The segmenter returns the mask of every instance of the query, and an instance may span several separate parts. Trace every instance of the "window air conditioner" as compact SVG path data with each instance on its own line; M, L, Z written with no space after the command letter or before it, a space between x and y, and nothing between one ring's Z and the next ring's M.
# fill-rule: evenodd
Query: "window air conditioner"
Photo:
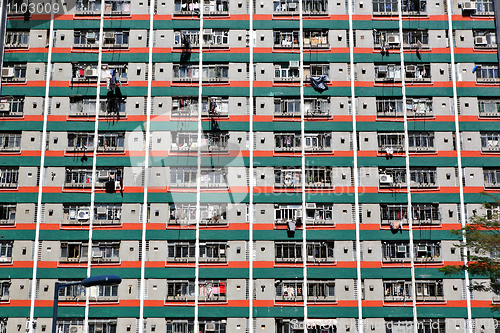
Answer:
M427 246L418 246L418 252L426 252L427 250Z
M288 5L288 9L296 9L297 7L297 3L289 3Z
M397 35L390 35L388 36L387 37L388 43L391 44L399 44L399 36Z
M378 69L378 73L382 74L383 73L387 73L387 66L379 66Z
M10 111L10 103L9 103L3 102L5 103L0 103L0 111Z
M298 68L300 64L300 61L289 61L289 68Z
M115 37L114 33L112 32L105 32L104 34L104 38L107 39L114 39Z
M90 40L95 40L96 36L95 37L95 32L88 32L87 35L87 39Z
M89 69L86 69L85 74L86 77L95 77L99 76L97 74L97 69L93 68Z
M479 36L475 37L474 42L475 40L475 45L487 45L487 40L485 36Z
M14 68L3 68L2 71L2 77L14 77Z
M211 332L215 331L215 324L213 323L207 323L205 326L205 330L206 332L210 331Z
M398 246L397 248L397 252L400 253L405 253L406 251L406 246Z
M476 6L475 2L472 1L462 2L462 10L469 10L474 11L476 10Z
M209 213L208 211L201 211L201 219L208 219L210 218Z
M393 182L393 177L390 175L385 174L381 174L379 177L380 184L387 184L385 185L392 184Z
M97 207L97 214L100 215L106 215L107 213L107 208L105 207Z
M417 68L415 65L407 65L406 67L406 71L409 72L415 72Z
M316 207L316 203L306 203L306 209L315 209Z
M109 179L109 171L107 170L102 170L98 171L98 177L100 180L104 180Z
M90 217L90 212L89 208L81 208L83 209L79 209L78 212L77 216L78 220L88 220Z
M93 251L92 253L92 257L95 258L102 258L103 256L103 252L101 251Z

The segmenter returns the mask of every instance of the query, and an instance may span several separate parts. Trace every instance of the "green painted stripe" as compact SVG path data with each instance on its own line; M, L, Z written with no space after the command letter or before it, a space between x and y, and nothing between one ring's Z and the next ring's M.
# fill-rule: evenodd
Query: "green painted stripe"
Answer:
M454 30L464 30L485 29L495 29L495 21L493 20L484 20L478 19L480 20L461 20L453 21L452 24Z
M272 279L276 278L285 279L303 279L303 272L301 267L293 268L280 268L276 267L274 268L254 268L254 276L253 274L254 279L267 279L272 278Z
M177 279L194 279L195 275L195 269L186 267L164 267L160 268L156 267L155 268L149 267L145 267L145 278L150 279L166 279L174 277Z
M260 318L298 318L303 317L303 307L296 306L290 307L286 307L280 306L282 307L253 307L253 316Z
M247 279L249 275L248 269L236 268L222 268L216 266L212 268L200 268L199 271L200 278L209 279L227 278L230 279Z
M465 88L461 87L457 87L457 95L460 97L466 96L479 97L498 97L500 94L500 87L495 87L485 86L483 87L469 87ZM428 94L431 95L433 94Z

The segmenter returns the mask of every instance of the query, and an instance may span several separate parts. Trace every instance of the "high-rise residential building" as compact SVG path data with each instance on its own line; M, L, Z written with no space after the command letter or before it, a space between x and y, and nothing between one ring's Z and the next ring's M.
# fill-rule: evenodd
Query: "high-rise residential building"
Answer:
M438 270L445 265L464 263L465 255L453 245L461 241L449 230L462 228L473 216L498 214L499 206L482 207L500 188L500 85L494 0L101 0L53 1L3 0L6 19L0 102L0 333L51 333L55 283L76 282L90 276L109 274L121 276L122 283L115 286L72 286L60 289L56 333L455 333L500 333L491 304L500 305L500 295L468 290L470 284L490 281L484 277L463 275L446 276Z

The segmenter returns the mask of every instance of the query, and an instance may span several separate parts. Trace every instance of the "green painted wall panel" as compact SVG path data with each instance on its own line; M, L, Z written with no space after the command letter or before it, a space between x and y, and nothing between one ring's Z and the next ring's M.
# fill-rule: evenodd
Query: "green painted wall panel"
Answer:
M453 96L453 92L452 88L441 87L438 89L431 87L406 87L407 95L408 96L422 96L449 97Z
M140 267L136 268L124 268L104 267L95 267L97 268L92 268L92 275L103 275L112 274L120 276L123 279L139 279L141 276L141 272Z
M207 279L219 279L223 278L232 279L247 279L249 275L248 269L236 268L223 268L219 267L207 268L199 268L199 274L200 278Z
M33 274L33 271L31 267L25 268L15 268L9 267L9 269L4 269L0 270L0 279L28 279L32 278Z
M98 54L96 53L53 53L52 55L52 59L51 59L53 63L68 63L80 61L81 62L93 62L97 63L98 59ZM96 86L95 88L94 86L93 91L94 97L96 93ZM53 86L51 89L54 88Z
M271 318L275 317L280 318L298 318L303 317L303 307L296 306L292 307L253 307L253 316L257 318Z
M40 240L48 241L67 240L88 240L89 236L87 230L40 230Z
M6 24L7 28L8 29L40 29L49 29L51 23L46 20L32 20L26 21L21 19L17 20L8 19Z
M406 62L417 63L451 63L451 58L450 54L442 53L434 53L436 52L429 53L425 53L423 52L418 55L415 53L405 53L405 54L404 58Z
M410 306L408 307L384 307L386 308L378 307L363 307L363 317L368 318L412 318L412 307Z
M308 309L308 318L358 318L358 307L333 306L335 307L329 306L309 306Z
M357 276L355 268L331 268L321 267L323 268L315 267L309 267L307 270L307 275L308 279L340 278L345 279L355 279ZM276 276L280 278L282 277Z
M199 306L199 317L202 318L244 318L249 316L249 309L246 307L226 307L204 306Z
M254 230L253 233L255 241L265 240L286 241L302 241L302 230L297 230L294 232L288 232L285 230Z
M35 63L46 62L48 57L46 53L5 53L4 61L7 62L31 62Z
M402 91L400 87L355 87L355 95L358 97L371 97L375 96L382 97L402 97ZM346 96L350 96L351 93L343 95ZM407 91L410 88L406 87Z
M206 241L211 240L249 240L249 232L245 230L200 230L200 240Z
M267 279L271 278L272 279L276 278L285 279L303 279L303 274L301 266L296 268L254 268L254 279Z
M145 278L150 279L165 279L174 277L177 279L194 279L195 275L195 269L186 267L164 267L160 268L156 267L145 267Z
M55 268L37 268L37 278L42 279L83 279L87 277L86 270L86 264L81 268L65 268L61 267ZM94 270L92 274L95 274Z
M440 306L424 307L417 307L417 313L419 317L426 318L467 318L467 307L438 307Z
M176 306L170 306L166 307L144 307L144 317L149 318L190 318L194 317L194 307Z

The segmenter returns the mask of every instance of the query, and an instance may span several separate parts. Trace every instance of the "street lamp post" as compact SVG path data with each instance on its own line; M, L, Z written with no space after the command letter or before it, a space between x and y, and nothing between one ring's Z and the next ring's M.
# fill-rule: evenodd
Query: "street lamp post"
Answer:
M56 333L57 318L58 304L58 298L59 290L66 287L76 285L81 285L85 287L88 287L100 285L106 286L107 285L113 285L120 284L122 280L119 276L113 275L102 275L100 276L90 277L83 280L79 282L69 283L64 283L64 284L56 282L55 284L54 291L53 317L52 320L52 333Z

